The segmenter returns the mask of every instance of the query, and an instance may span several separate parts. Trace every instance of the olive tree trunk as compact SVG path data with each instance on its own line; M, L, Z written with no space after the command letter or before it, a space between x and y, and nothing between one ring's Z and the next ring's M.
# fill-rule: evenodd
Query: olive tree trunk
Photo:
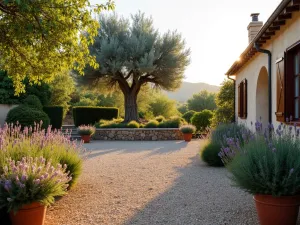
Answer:
M124 104L125 111L125 115L124 122L137 121L139 120L138 114L137 99L137 94L139 93L133 92L129 93L124 93L125 105Z

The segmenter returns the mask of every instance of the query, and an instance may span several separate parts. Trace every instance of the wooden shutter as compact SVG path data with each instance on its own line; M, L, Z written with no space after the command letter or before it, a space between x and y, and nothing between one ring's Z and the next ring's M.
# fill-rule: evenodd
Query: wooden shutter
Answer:
M243 113L242 117L245 118L247 118L247 92L248 94L247 87L247 80L246 78L243 82L243 97L242 95L243 99Z
M276 94L277 98L276 102L277 100L276 113L275 111L276 116L276 120L281 122L285 122L285 63L284 56L276 61L276 72L277 92Z
M238 88L238 102L237 100L238 104L238 117L239 117L243 116L241 114L241 86L239 83Z

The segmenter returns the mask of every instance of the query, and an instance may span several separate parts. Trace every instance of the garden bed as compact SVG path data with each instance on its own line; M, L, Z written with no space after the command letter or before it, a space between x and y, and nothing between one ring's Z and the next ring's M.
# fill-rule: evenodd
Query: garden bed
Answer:
M97 128L93 139L98 140L132 140L130 141L137 140L154 140L152 141L161 140L183 140L183 136L179 129L177 128L137 128L139 129L133 128Z

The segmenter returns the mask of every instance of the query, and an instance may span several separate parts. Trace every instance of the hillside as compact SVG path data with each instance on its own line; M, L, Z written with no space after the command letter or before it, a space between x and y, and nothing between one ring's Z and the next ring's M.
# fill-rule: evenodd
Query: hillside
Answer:
M206 90L210 92L214 92L215 93L219 91L220 87L221 86L212 85L205 83L197 83L183 82L181 86L177 91L173 92L166 92L167 95L172 99L176 100L180 102L184 102L191 97L192 97L192 95L199 92L203 90Z

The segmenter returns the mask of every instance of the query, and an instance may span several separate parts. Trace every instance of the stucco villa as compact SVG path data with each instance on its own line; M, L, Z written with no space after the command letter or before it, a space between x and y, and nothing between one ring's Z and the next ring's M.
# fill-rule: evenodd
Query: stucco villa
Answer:
M249 44L241 55L239 60L235 62L226 73L229 79L234 79L235 85L235 114L238 122L247 124L250 128L251 123L261 119L263 124L273 123L275 126L287 119L300 124L300 0L283 0L264 25L258 18L258 13L251 14L252 20L248 27Z

